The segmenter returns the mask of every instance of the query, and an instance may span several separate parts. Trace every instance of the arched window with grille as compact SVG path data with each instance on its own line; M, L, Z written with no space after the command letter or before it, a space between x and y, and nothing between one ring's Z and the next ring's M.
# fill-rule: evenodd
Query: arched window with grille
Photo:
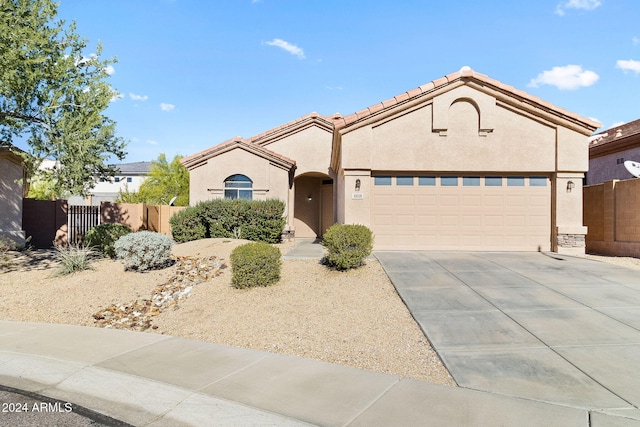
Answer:
M240 174L236 174L228 177L224 182L224 197L228 199L241 199L252 200L252 187L253 183L250 178L244 175Z

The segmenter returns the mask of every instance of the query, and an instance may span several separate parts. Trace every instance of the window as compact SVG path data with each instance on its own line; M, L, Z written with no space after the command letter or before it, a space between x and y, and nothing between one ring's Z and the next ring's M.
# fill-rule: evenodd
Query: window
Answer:
M463 186L480 186L480 177L463 177Z
M396 177L396 184L399 186L413 186L414 184L414 178L411 176L400 176Z
M247 176L238 174L228 177L224 182L224 197L228 199L243 199L252 200L252 182Z
M507 177L507 186L524 186L524 177L520 176L509 176L511 177Z
M617 160L616 158L616 163L619 164L624 164L624 158L618 158Z
M546 177L542 177L539 176L535 177L529 177L529 182L530 186L547 186L547 179Z
M381 186L390 186L391 184L391 177L389 176L378 176L374 177L374 185Z
M418 184L421 186L435 186L435 182L436 180L435 176L422 176L418 177Z
M119 182L120 180L120 178L119 177L115 177L114 180L114 182Z
M441 186L457 186L458 184L458 177L456 176L442 176L441 179Z
M503 184L502 179L503 181L502 177L488 176L486 177L485 178L485 186L489 187L490 186L502 186Z
M126 182L131 183L132 181L132 177L127 177L126 180Z

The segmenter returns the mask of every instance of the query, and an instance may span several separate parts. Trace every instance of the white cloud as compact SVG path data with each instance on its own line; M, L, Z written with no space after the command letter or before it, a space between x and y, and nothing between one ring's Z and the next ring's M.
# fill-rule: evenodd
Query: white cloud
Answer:
M109 75L111 75L115 73L115 68L113 66L109 65L105 67L105 72Z
M616 67L621 69L626 73L627 71L631 71L635 73L640 73L640 61L633 60L629 59L631 60L618 60L616 63Z
M326 89L334 91L339 91L343 90L343 87L339 86L326 86Z
M640 44L640 37L638 37L634 36L633 38L632 36L632 42L635 46L636 45Z
M175 107L175 105L167 103L162 103L161 102L160 107L163 111L168 112L172 111Z
M154 140L149 139L145 141L147 142L145 143L152 145L157 145L158 143L158 142Z
M601 5L601 0L567 0L567 1L559 3L556 8L556 14L562 16L565 14L565 10L570 9L578 9L583 10L590 11L595 9Z
M130 92L129 95L130 98L135 101L146 101L148 98L148 96L144 95L138 95Z
M262 3L263 0L252 0L251 3L253 4Z
M263 43L269 46L273 46L278 47L288 52L293 55L297 56L300 59L305 59L305 55L303 49L295 45L281 39L274 39L271 41Z
M561 90L573 90L582 87L587 87L593 85L598 81L599 77L595 72L588 70L583 70L581 66L577 65L568 65L566 66L554 67L550 70L544 71L529 82L528 86L533 87L537 87L540 85L548 85L555 86Z
M110 102L115 102L119 100L124 98L124 95L116 91L115 89L111 88L112 96L110 100ZM88 91L88 88L82 91Z
M610 128L613 128L618 127L625 124L627 122L621 121L617 122L616 122L611 125Z

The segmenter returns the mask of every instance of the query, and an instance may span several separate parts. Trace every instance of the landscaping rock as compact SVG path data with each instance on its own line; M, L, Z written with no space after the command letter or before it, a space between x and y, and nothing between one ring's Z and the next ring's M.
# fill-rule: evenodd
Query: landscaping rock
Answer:
M213 256L202 258L177 256L176 261L176 274L170 279L155 289L149 299L140 299L126 304L118 303L97 311L93 316L98 327L143 331L152 328L152 319L168 308L178 309L178 301L189 296L195 286L220 275L226 266L222 261Z

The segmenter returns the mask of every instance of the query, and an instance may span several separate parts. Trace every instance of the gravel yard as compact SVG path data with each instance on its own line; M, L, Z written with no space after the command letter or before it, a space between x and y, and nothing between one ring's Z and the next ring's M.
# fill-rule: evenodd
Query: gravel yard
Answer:
M158 333L198 340L315 359L447 385L455 384L397 294L378 262L370 261L361 268L343 273L330 270L313 260L283 260L281 281L271 287L237 290L230 286L231 272L229 268L221 270L222 274L194 286L189 295L153 317L148 333ZM126 272L119 262L106 259L94 262L94 269L62 277L53 277L56 265L44 253L36 252L30 256L13 254L13 258L0 274L0 320L63 323L87 326L97 326L94 315L112 305L130 305L134 302L150 298L158 286L171 280L176 274L176 266L144 273ZM214 256L228 263L230 251L244 241L214 239L174 245L173 255L198 258ZM291 248L291 243L278 245L284 253Z

